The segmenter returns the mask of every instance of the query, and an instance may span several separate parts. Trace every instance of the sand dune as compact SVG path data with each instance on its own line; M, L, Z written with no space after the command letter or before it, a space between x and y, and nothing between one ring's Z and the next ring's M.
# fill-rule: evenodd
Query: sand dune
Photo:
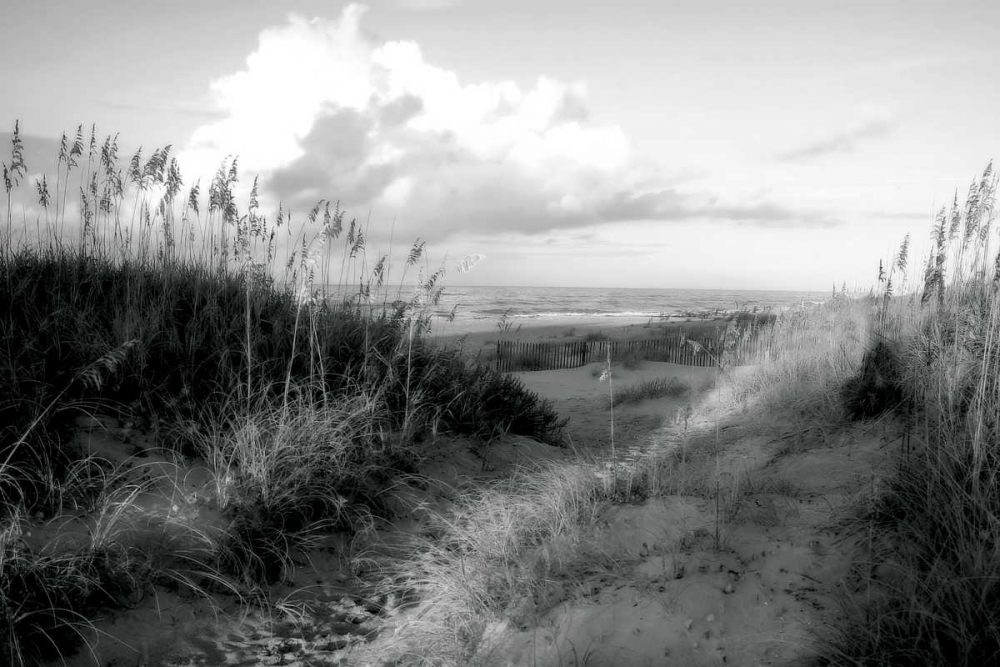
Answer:
M588 559L561 573L485 629L476 656L476 665L775 665L814 654L812 631L831 621L833 595L850 581L853 543L838 534L836 521L847 502L864 488L883 464L890 433L853 432L836 447L814 443L808 430L785 428L718 407L720 370L646 361L631 369L614 366L610 384L600 380L597 366L516 374L567 418L567 448L556 448L521 437L504 437L490 444L442 436L428 444L419 475L395 485L391 502L397 519L360 538L331 535L324 548L300 555L299 565L271 595L284 601L284 613L240 610L230 598L185 599L167 591L97 624L93 654L82 653L68 665L379 665L386 655L399 654L398 643L414 620L403 601L373 597L370 581L376 573L358 565L406 557L414 535L431 534L452 512L457 498L528 465L576 466L590 460L597 475L610 453L613 414L615 451L621 470L686 447L685 467L674 492L633 503L606 503L588 530ZM610 406L609 393L661 378L685 384L689 392ZM106 452L125 445L113 429L89 429L80 433ZM177 515L198 513L196 501L178 509ZM198 488L184 488L185 498L198 497ZM178 479L197 480L179 469ZM559 335L544 330L535 336Z

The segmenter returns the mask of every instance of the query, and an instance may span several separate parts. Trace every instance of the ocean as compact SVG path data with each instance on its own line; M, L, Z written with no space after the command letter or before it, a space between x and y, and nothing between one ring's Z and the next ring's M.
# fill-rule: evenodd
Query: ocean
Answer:
M454 324L463 329L491 328L504 317L515 325L554 324L605 320L610 324L709 312L741 310L776 311L795 306L822 303L830 294L811 291L679 289L506 287L463 287L447 285L434 315L444 320L454 312Z

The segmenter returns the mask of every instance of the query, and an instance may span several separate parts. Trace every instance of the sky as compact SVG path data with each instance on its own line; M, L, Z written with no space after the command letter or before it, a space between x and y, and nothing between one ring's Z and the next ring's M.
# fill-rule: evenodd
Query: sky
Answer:
M808 290L867 288L908 232L912 234L915 266L925 250L934 213L980 174L999 148L1000 2L745 0L372 0L365 4L324 1L175 0L170 2L48 0L5 4L0 15L0 160L5 160L15 119L27 144L50 148L63 132L96 123L99 135L118 133L126 147L173 145L186 182L208 181L227 156L238 156L242 184L260 175L262 207L291 209L300 221L319 197L334 201L369 228L369 252L406 248L417 238L426 240L430 258L449 267L468 255L484 256L470 273L449 272L450 284ZM52 173L55 153L50 152L28 174Z

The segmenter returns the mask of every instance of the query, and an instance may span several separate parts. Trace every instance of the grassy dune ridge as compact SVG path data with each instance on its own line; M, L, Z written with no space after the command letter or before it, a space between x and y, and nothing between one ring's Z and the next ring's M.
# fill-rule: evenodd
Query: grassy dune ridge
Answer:
M870 664L996 664L1000 658L1000 633L995 622L1000 609L1000 486L1000 349L1000 257L993 244L997 179L990 164L971 185L963 207L957 197L949 209L941 208L931 232L935 247L925 266L919 291L904 298L891 298L893 273L905 264L905 243L893 266L879 272L883 292L873 317L874 335L859 369L841 391L850 414L866 418L890 409L906 431L897 472L882 490L859 509L856 527L870 538L869 573L863 602L849 603L846 623L833 634L833 655Z
M93 129L88 144L81 126L74 142L64 135L55 178L26 183L22 143L16 126L10 158L3 165L6 199L0 266L0 375L0 651L6 664L30 664L74 645L78 628L101 608L128 606L163 584L204 593L223 591L262 604L266 584L278 580L292 553L326 530L359 528L380 511L381 493L396 476L412 471L422 440L439 431L488 440L514 432L557 444L561 425L555 412L515 380L466 362L457 350L428 345L425 335L445 270L428 268L419 239L395 267L389 254L370 260L365 254L367 231L330 201L319 201L307 217L300 237L278 246L291 217L282 207L271 221L258 210L256 180L245 208L236 202L237 161L222 166L209 187L207 207L197 182L181 197L183 181L169 147L119 162L116 135L101 143ZM203 461L216 481L212 505L224 517L218 532L191 526L178 536L169 516L147 515L137 501L164 483L141 459L153 451L166 458ZM114 462L88 452L74 437L81 422L109 419L150 436L131 461ZM91 510L91 539L35 545L26 538L33 530ZM35 189L34 219L15 220L13 203L18 187ZM139 524L172 540L151 550L133 528ZM391 274L399 282L395 291L386 284ZM337 299L324 298L332 284ZM343 231L343 247L333 250Z

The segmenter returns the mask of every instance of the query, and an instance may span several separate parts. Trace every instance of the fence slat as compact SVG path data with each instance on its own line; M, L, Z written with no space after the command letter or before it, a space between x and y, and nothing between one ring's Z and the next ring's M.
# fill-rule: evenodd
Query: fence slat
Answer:
M741 341L727 351L720 339L689 339L699 344L697 349L678 334L672 334L654 339L627 341L614 340L580 341L561 343L550 343L497 340L495 368L502 372L525 370L550 370L581 367L594 362L605 363L610 352L612 362L634 352L639 358L700 367L714 367L725 354L726 364L743 365L760 356L766 359L774 357L768 340L755 335Z

